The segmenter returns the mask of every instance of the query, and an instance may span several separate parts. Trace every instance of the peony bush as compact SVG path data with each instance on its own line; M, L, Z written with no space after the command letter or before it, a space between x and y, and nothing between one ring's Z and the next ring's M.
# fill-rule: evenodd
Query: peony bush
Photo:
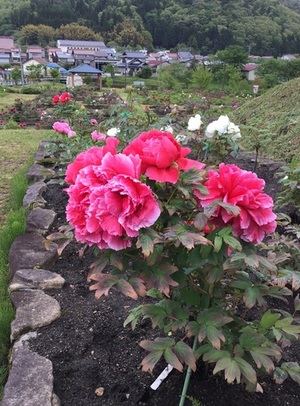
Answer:
M66 190L69 197L66 213L77 241L95 249L97 256L89 274L90 288L97 298L109 295L112 288L135 300L148 296L154 299L152 304L142 302L130 312L124 323L134 329L141 319L149 319L156 332L154 340L143 340L140 344L148 353L142 361L142 370L151 372L161 359L179 371L188 370L182 396L184 400L191 370L195 371L200 362L211 364L213 375L222 372L228 383L243 383L250 391L263 391L259 372L272 374L276 382L282 382L288 375L300 383L300 366L295 363L280 363L283 349L300 336L300 327L295 316L300 309L298 295L294 301L294 314L268 309L269 298L283 299L294 294L290 288L276 283L282 260L264 244L277 227L272 197L264 193L264 180L258 178L256 174L217 160L230 148L237 150L235 143L240 137L240 129L223 116L204 131L201 116L197 114L187 122L188 135L174 136L168 126L142 132L126 144L118 138L122 132L122 128L114 127L106 133L94 129L89 140L97 144L79 153L67 167L65 180L69 185ZM194 132L205 153L205 163L190 157L193 152L186 144L190 137L189 132ZM78 139L77 133L70 141ZM207 151L212 155L207 159Z

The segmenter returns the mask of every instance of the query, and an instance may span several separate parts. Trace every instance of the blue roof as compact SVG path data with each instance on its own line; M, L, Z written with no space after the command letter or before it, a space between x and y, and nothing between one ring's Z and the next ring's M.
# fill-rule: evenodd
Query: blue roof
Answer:
M61 66L56 63L50 62L45 64L47 67L54 68L61 68Z
M78 73L95 74L101 74L102 72L102 71L91 66L87 64L83 64L69 70L69 73Z

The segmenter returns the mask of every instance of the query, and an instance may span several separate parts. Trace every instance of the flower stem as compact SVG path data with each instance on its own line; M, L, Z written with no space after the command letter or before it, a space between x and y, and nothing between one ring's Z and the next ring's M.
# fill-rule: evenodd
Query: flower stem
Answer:
M190 367L188 367L185 379L184 384L180 398L181 398L180 401L179 406L184 406L186 395L189 384L190 379L192 371ZM194 339L193 346L193 351L195 351L197 346L197 336L196 334Z

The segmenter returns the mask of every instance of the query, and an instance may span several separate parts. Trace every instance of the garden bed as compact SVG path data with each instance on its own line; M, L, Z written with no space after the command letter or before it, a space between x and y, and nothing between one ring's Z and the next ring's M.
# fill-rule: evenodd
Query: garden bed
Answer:
M66 282L62 290L48 292L60 302L62 313L60 319L38 331L38 338L30 343L31 349L52 360L54 371L54 391L60 399L62 406L97 406L146 405L150 406L167 405L174 406L178 405L185 375L174 370L155 392L149 387L166 366L165 362L160 362L152 374L141 372L140 363L147 353L137 344L144 339L152 339L160 334L159 330L153 330L149 320L144 320L133 332L128 325L125 329L123 323L130 309L140 303L125 297L121 293L114 291L108 296L95 301L93 292L89 291L87 280L90 265L94 260L92 249L87 250L81 259L78 254L81 247L73 241L65 250L53 270L63 276ZM199 401L204 406L237 406L241 404L245 406L284 406L300 404L300 386L289 378L282 385L278 385L268 376L260 376L259 381L265 393L248 393L242 385L228 385L221 374L212 375L212 369L199 363L196 373L192 375L187 395ZM50 185L45 197L48 202L48 206L58 212L58 220L53 230L65 222L64 208L68 198L60 185ZM266 178L268 193L275 196L278 190L278 185L269 166L261 166L259 176ZM300 361L300 342L296 343L286 350L282 361ZM293 298L286 304L278 300L273 300L268 304L273 308L283 308L291 313ZM238 163L246 169L252 169L253 161L248 159ZM186 405L192 405L191 400L186 400Z

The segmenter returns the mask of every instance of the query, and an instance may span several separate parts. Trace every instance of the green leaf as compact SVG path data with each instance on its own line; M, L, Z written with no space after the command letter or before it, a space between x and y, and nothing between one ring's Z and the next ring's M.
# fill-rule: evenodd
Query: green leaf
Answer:
M123 324L124 327L128 326L126 325L130 323L131 323L131 327L133 331L136 327L138 321L142 314L142 311L143 305L141 305L137 307L130 310L130 312L128 316L125 320Z
M242 333L239 339L239 342L241 346L245 349L249 350L260 345L266 340L264 336L260 334L258 334L253 330L249 331L249 329L246 330L246 331Z
M242 251L242 247L240 243L237 239L232 236L228 235L224 235L223 240L224 238L224 242L228 244L230 248L231 248L238 251Z
M223 239L221 237L217 236L216 236L214 240L214 252L219 252L221 250L223 242Z
M207 339L210 341L214 348L220 350L221 346L221 341L225 342L225 337L223 333L218 329L214 326L208 326L207 325L206 330Z
M243 297L244 302L247 308L251 308L258 302L259 305L265 305L265 301L262 296L262 294L258 286L252 286L254 287L249 287L246 289L244 294Z
M275 380L276 384L282 384L288 377L288 373L280 368L281 367L276 367L273 374L273 379Z
M110 264L115 267L121 271L123 271L124 267L121 259L117 253L113 252L110 256Z
M141 248L144 256L147 257L148 257L153 253L154 249L154 243L155 237L145 231L141 231L143 232L140 232L138 238L137 237L137 242L136 244L137 248Z
M275 324L278 320L280 317L280 313L271 313L271 310L268 310L262 317L260 322L260 326L264 328L268 328L275 325Z
M228 357L229 358L223 358L218 361L213 371L213 375L220 371L224 370L225 374L225 378L229 384L233 383L236 379L237 383L240 383L241 372L240 367L236 361Z
M256 372L255 371L251 365L243 359L239 357L235 357L235 360L238 364L242 373L248 381L252 383L252 384L256 384L257 380Z
M240 213L240 209L239 207L223 201L218 201L218 205L224 208L230 216L231 215L238 216Z
M298 363L296 362L286 362L281 365L281 368L288 373L291 378L300 385L300 367Z
M294 307L295 311L300 311L300 300L299 295L298 293L294 300Z
M250 353L258 368L260 368L263 366L268 373L270 373L275 369L274 364L270 357L268 355L264 354L263 348L257 348L251 351L250 352Z
M283 327L290 326L293 321L293 318L292 317L289 317L279 320L275 323L275 327L277 328L281 328L282 329Z

